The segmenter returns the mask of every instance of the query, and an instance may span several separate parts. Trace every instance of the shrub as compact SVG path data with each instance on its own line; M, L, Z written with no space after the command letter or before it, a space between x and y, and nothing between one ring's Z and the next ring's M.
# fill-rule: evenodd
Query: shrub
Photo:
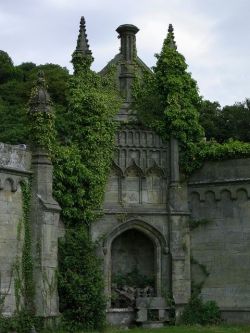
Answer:
M189 301L184 310L181 317L181 322L184 324L190 325L197 324L204 325L213 324L217 324L221 322L221 317L219 308L215 301L211 301L203 302L201 296L192 296Z
M59 284L60 310L63 314L68 330L83 329L102 329L105 321L105 308L104 285L102 277L102 273L100 267L100 261L95 254L95 248L90 239L87 231L84 225L67 230L64 239L59 242Z

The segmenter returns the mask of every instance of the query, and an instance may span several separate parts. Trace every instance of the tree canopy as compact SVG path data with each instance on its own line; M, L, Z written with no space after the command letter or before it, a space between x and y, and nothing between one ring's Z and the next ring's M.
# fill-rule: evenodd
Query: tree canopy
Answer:
M221 108L218 102L203 101L200 111L200 115L201 123L205 130L205 134L207 139L214 139L221 143L225 142L229 139L233 139L238 140L245 142L250 142L250 100L246 99L245 101L236 103L232 106L227 105Z
M6 52L0 50L0 117L1 121L0 126L0 142L15 144L28 143L27 113L27 104L29 100L30 92L37 77L37 73L41 70L43 70L49 87L48 89L53 101L55 110L57 114L56 125L59 135L62 135L61 130L63 122L63 115L65 111L67 103L66 90L67 92L67 83L70 76L68 70L58 65L52 64L39 65L29 62L23 63L17 66L14 66L12 60Z
M198 110L200 106L201 102L196 82L187 71L187 65L183 56L177 50L172 26L170 25L166 39L164 41L161 53L156 55L157 60L156 65L153 69L152 75L147 73L143 78L142 82L137 82L134 89L135 106L139 119L149 127L150 127L166 140L172 135L179 139L181 144L186 146L187 144L200 141L204 135L203 130L199 122L199 115Z

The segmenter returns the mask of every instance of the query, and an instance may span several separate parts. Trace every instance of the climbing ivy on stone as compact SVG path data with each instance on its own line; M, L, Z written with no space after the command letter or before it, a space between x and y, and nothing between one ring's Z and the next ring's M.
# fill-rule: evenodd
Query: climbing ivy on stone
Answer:
M167 142L171 135L178 139L180 146L180 161L182 171L187 175L192 173L196 169L201 167L204 161L209 160L218 160L245 157L250 157L250 144L232 140L222 144L212 141L206 142L204 138L204 131L199 121L199 111L202 104L202 100L199 94L196 82L187 71L187 65L183 56L177 50L172 26L170 25L167 37L164 41L161 53L156 55L157 61L152 73L145 73L142 79L137 79L134 85L133 92L135 103L135 107L140 122L153 130L157 133Z
M100 266L100 260L96 256L96 249L92 242L84 225L79 225L67 230L65 237L59 242L59 278L60 311L63 313L63 317L67 331L72 329L74 331L79 329L92 330L102 330L105 322L105 312L106 302L103 291L104 289L104 283Z
M31 227L30 214L31 192L31 185L30 180L21 182L22 202L22 218L20 222L20 227L23 230L21 258L13 266L13 272L15 289L16 305L16 310L12 317L4 317L0 312L0 332L3 333L15 332L22 333L30 333L35 324L34 288L33 269L32 247L31 240ZM18 243L20 240L20 235L18 235Z
M134 90L135 106L139 118L148 126L152 128L163 138L167 141L171 135L177 138L182 146L186 148L188 144L200 142L204 135L203 129L199 123L199 117L198 108L201 102L196 82L187 71L187 65L183 56L177 50L174 38L173 29L170 24L168 35L164 41L161 53L156 55L157 61L156 65L153 69L153 74L145 74L142 84L137 83Z
M59 270L59 294L61 302L60 307L67 325L68 329L78 328L99 329L104 325L106 303L104 296L104 286L100 263L95 254L95 247L92 243L89 234L89 225L99 216L114 150L115 142L116 124L114 118L119 109L120 103L119 95L115 88L112 78L113 72L111 67L105 77L101 77L90 69L92 56L75 51L73 55L74 74L69 82L68 91L68 110L65 116L65 145L56 145L53 155L54 175L54 195L62 208L61 215L66 227L66 235L59 248L60 265Z
M38 74L38 79L32 90L29 102L28 119L28 129L30 142L34 146L43 148L50 152L55 143L55 115L52 108L52 102L48 93L44 76L44 74L41 70Z
M86 64L82 65L82 71L79 70L83 60L76 64L76 58L73 65L77 68L74 75L70 80L68 90L69 94L68 99L68 111L65 116L67 124L65 134L67 145L62 147L58 147L55 153L55 195L63 209L62 213L65 217L65 223L72 225L83 223L89 225L95 218L97 212L102 204L105 187L114 151L116 126L114 116L118 112L120 103L119 96L112 82L111 78L113 71L111 70L107 76L103 78L91 70ZM89 59L87 58L87 64L89 64Z
M31 193L31 182L22 182L21 187L23 199L23 218L24 234L22 254L21 269L22 267L23 295L24 306L31 315L34 315L34 291L33 268L32 248L31 239L31 230L30 215Z
M233 140L221 144L213 140L207 142L203 141L196 144L191 144L188 146L189 150L185 153L185 151L182 151L181 156L182 169L187 173L185 174L190 174L197 169L200 168L205 161L216 161L229 159L244 158L250 157L250 143Z

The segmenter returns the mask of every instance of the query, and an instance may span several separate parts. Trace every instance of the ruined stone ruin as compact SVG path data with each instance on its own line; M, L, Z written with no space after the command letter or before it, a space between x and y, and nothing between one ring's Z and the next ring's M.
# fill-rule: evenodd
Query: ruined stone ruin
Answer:
M125 124L116 135L117 153L114 159L106 189L105 200L103 206L104 215L91 226L91 236L94 241L102 239L98 254L103 260L103 271L105 282L105 291L109 301L107 305L107 318L110 323L117 325L128 325L135 321L146 326L151 321L157 325L169 321L169 304L166 299L172 294L175 306L177 320L183 308L190 298L191 282L202 285L201 293L204 300L215 300L218 304L225 320L232 323L250 323L250 159L238 159L215 162L207 162L185 182L179 173L179 156L178 141L173 138L168 142L164 142L153 132L137 125L126 127L127 120L136 116L131 108L131 85L137 72L151 71L137 55L136 44L136 35L139 30L135 25L124 24L116 29L120 39L120 51L110 62L117 67L117 79L124 101L116 119ZM0 143L0 309L4 315L10 315L16 310L15 278L12 264L21 259L22 233L19 229L19 222L22 216L22 199L20 183L33 174L31 207L32 235L32 245L39 247L39 251L34 249L34 253L40 253L34 259L34 270L36 285L35 300L37 315L48 319L59 316L57 287L56 289L57 250L58 238L63 236L63 224L60 218L60 208L52 196L52 181L53 167L46 153L38 149L32 153L25 145L14 146ZM84 20L82 21L78 42L78 49L84 53L89 51ZM199 221L209 221L194 229L190 228L190 220ZM100 72L105 74L106 67Z

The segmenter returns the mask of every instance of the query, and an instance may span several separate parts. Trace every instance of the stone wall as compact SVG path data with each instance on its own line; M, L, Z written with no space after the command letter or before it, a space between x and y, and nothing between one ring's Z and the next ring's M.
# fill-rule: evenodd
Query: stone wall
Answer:
M192 278L196 283L205 282L201 292L205 300L215 300L223 311L223 317L229 321L234 322L250 322L250 208L250 159L238 159L215 162L208 162L190 178L189 185L189 196L191 212L193 220L199 220L206 219L205 224L199 226L191 231L191 253L193 258L192 271ZM200 264L204 265L209 273L207 278Z
M53 168L46 152L36 149L32 153L27 149L25 145L17 146L6 145L1 143L0 146L0 278L0 312L6 315L10 315L22 305L22 294L17 287L17 282L22 283L22 267L21 263L24 234L23 215L23 211L22 207L23 201L20 182L28 180L32 175L30 224L31 222L31 254L33 258L33 267L35 287L35 299L34 301L37 315L45 318L57 317L59 314L56 277L57 265L57 244L59 233L59 214L60 208L52 196L52 180Z
M0 279L0 311L6 315L10 315L15 311L17 303L15 296L15 279L17 279L19 274L18 269L21 258L23 238L23 230L22 219L23 215L22 208L22 195L20 183L21 181L26 179L31 174L30 169L31 153L26 149L25 145L13 146L0 143Z

